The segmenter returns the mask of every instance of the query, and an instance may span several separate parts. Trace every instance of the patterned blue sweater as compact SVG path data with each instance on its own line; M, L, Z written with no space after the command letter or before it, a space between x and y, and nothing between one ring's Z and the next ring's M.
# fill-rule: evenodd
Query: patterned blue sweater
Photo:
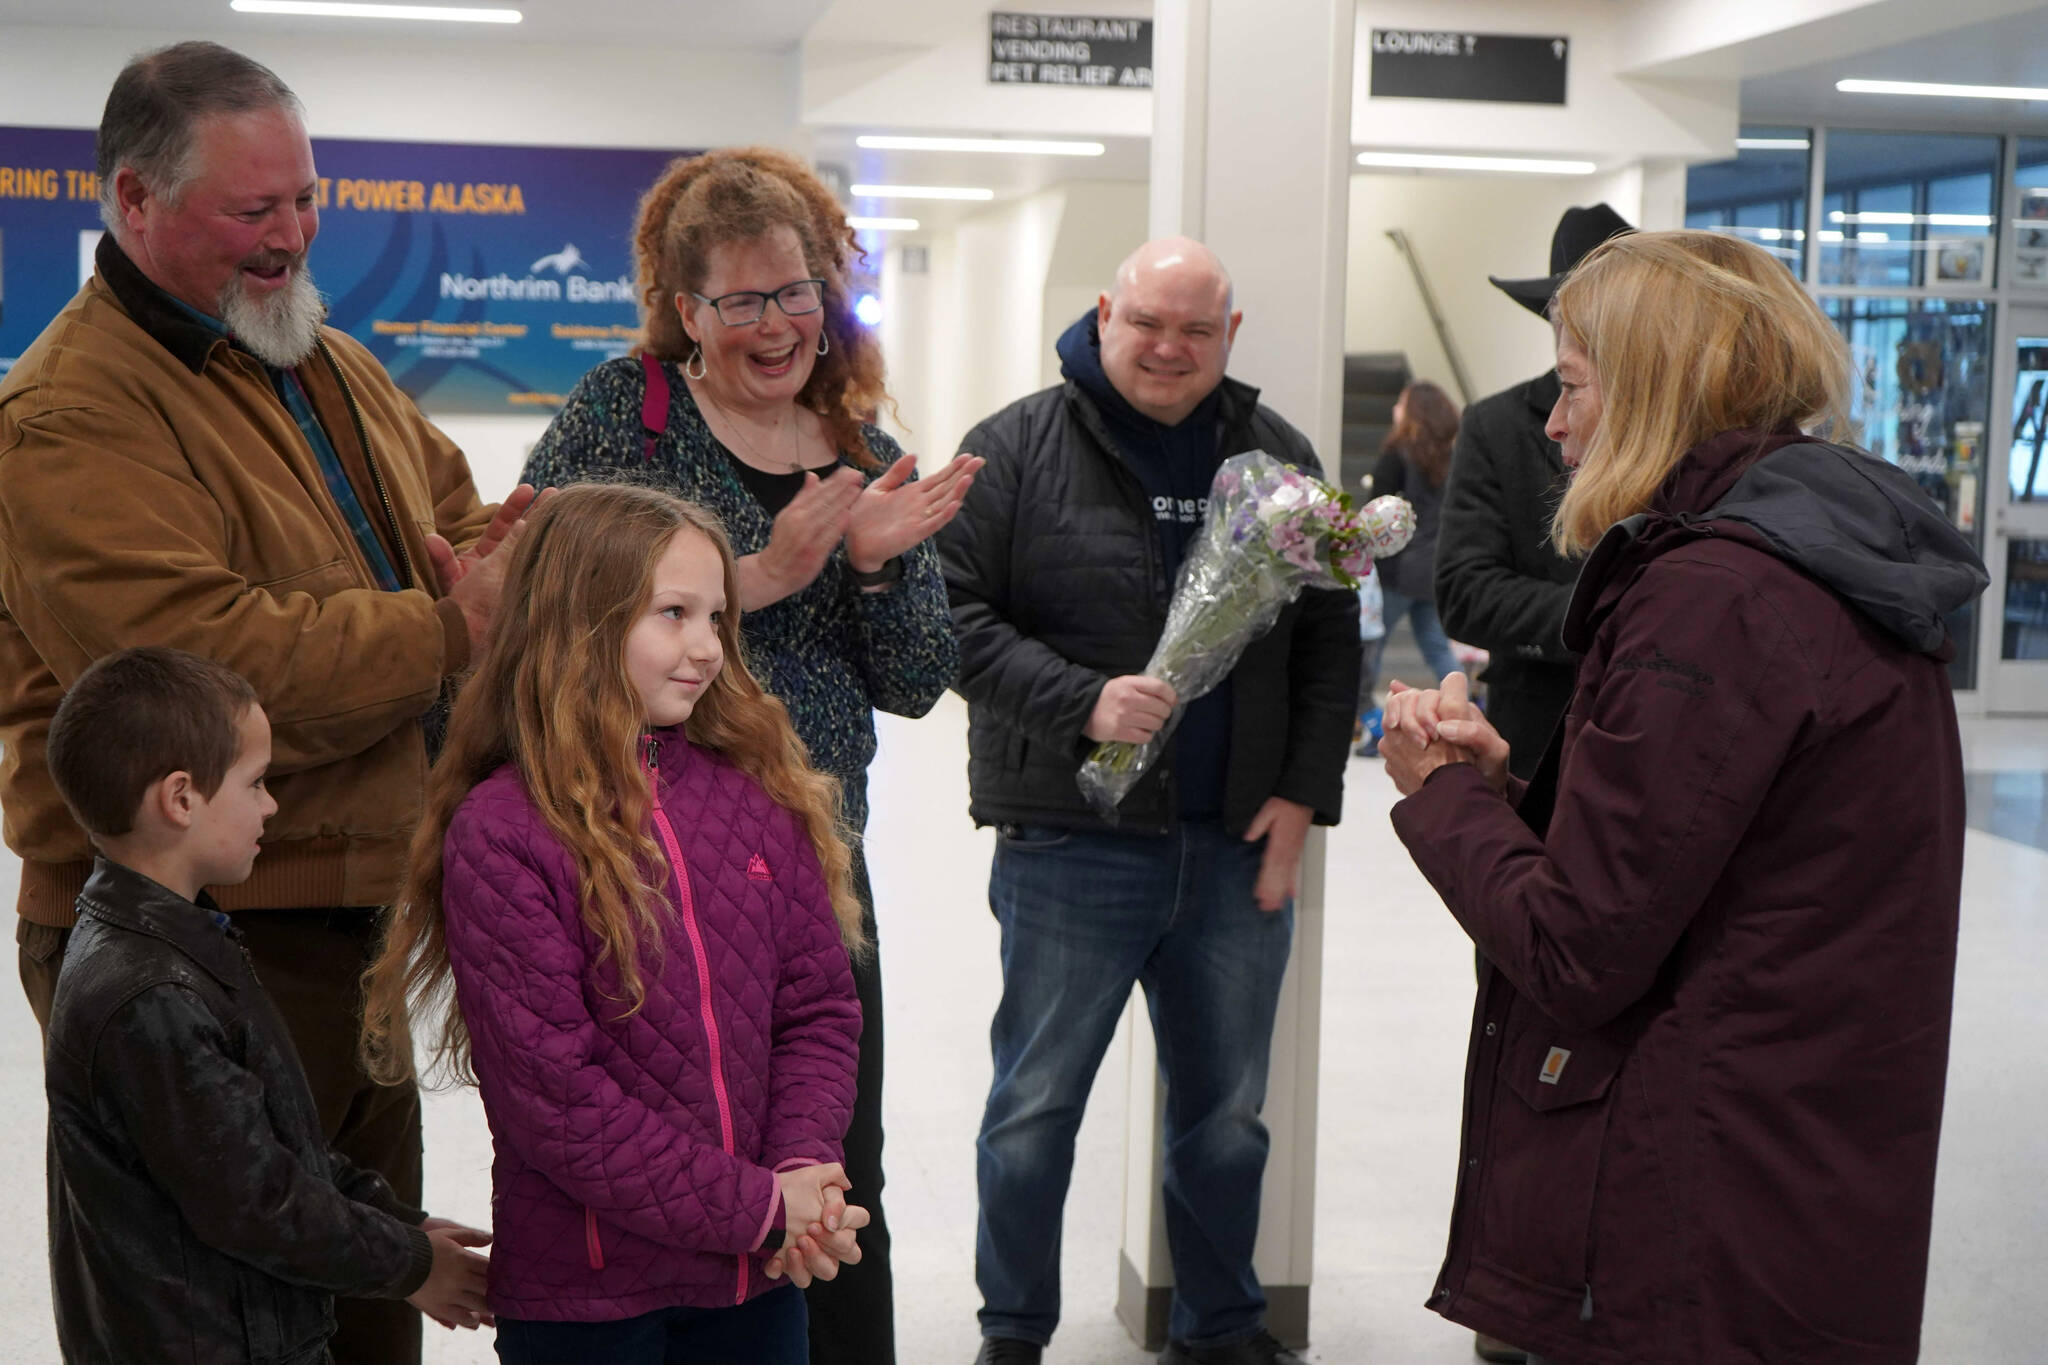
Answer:
M847 825L855 834L864 829L867 810L865 775L876 749L873 708L913 718L927 713L957 674L958 650L936 552L928 540L904 556L904 579L889 589L867 594L854 585L842 543L813 582L794 594L742 617L746 662L764 687L784 702L815 766L843 782ZM706 507L722 520L738 556L759 552L768 544L773 521L740 481L674 365L666 363L671 395L667 428L647 459L640 414L646 386L640 360L622 357L599 365L582 379L528 458L521 478L536 487L634 476ZM902 453L895 440L870 426L863 432L884 469Z

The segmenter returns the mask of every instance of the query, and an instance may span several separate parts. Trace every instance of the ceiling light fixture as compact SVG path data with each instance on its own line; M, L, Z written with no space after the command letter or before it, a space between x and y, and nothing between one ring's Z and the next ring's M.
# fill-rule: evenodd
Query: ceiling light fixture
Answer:
M1836 82L1836 90L1846 93L1883 94L1957 98L1974 98L2025 101L2048 101L2048 88L1931 83L1883 80L1846 79Z
M850 187L849 193L855 198L882 198L984 201L994 199L994 190L986 188L938 186L856 184Z
M1368 151L1357 154L1357 163L1362 166L1379 168L1483 171L1534 174L1577 175L1591 174L1598 169L1596 163L1590 161L1463 155Z
M890 217L847 216L847 225L856 230L895 231L917 231L920 226L919 220L913 218Z
M1735 142L1737 150L1810 150L1810 139L1801 138L1738 137Z
M857 147L874 150L941 151L1008 154L1097 157L1106 154L1106 146L1102 142L987 138L878 135L862 135L855 138Z
M353 18L513 24L522 23L523 15L518 9L360 2L342 2L338 0L231 0L231 9L241 13Z

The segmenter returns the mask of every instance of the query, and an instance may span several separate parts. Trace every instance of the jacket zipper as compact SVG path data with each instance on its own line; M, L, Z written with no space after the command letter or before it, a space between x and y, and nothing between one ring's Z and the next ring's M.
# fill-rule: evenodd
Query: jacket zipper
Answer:
M661 801L658 777L658 740L650 734L645 740L645 764L649 779L652 814L663 844L678 891L678 904L696 964L700 996L700 1013L710 1052L710 1071L720 1119L722 1148L729 1155L735 1154L734 1124L723 1069L722 1041L714 1009L710 969L688 879L688 870L673 828ZM735 1304L745 1302L749 1279L746 1253L739 1254Z
M348 379L323 339L319 344L320 353L340 385L389 529L396 545L407 585L414 587L424 587L418 576L398 521L393 503L368 436L358 403Z
M595 1210L585 1207L586 1219L586 1243L590 1267L594 1270L602 1270L605 1265Z

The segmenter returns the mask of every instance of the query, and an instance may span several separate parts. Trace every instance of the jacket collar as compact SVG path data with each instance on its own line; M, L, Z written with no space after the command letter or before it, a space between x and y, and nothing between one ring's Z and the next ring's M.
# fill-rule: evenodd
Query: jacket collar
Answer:
M1758 460L1780 448L1808 439L1795 430L1776 432L1736 429L1714 435L1687 452L1654 496L1649 509L1617 523L1606 532L1586 560L1573 592L1562 633L1567 648L1585 654L1611 601L1610 589L1628 582L1631 570L1701 533L1702 514L1709 512Z
M1256 412L1260 393L1258 388L1226 375L1214 392L1218 400L1215 416L1216 429L1219 440L1246 425ZM1089 431L1106 450L1116 452L1116 446L1110 435L1097 403L1081 383L1070 377L1063 384L1065 398L1078 412Z
M145 875L102 856L96 859L92 872L76 903L79 912L116 928L153 937L180 951L230 990L237 987L240 932L231 925L211 897L202 892L197 901L189 901Z
M1720 502L1741 477L1763 457L1783 447L1808 439L1795 429L1772 432L1749 429L1734 429L1714 435L1692 449L1682 458L1652 500L1652 513L1678 519L1707 512Z
M200 374L215 347L231 345L225 333L206 325L148 278L118 245L112 233L102 235L95 253L95 268L125 313L194 374Z

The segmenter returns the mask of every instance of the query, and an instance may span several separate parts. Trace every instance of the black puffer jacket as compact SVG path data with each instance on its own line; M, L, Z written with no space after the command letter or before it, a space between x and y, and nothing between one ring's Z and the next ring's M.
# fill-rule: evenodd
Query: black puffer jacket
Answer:
M311 1365L324 1360L334 1325L331 1296L403 1297L418 1291L431 1268L432 1251L418 1212L400 1205L380 1176L355 1167L326 1147L308 1085L282 1021L255 976L235 932L204 899L197 906L131 869L100 859L83 892L52 1009L45 1064L49 1114L49 1238L58 1337L65 1361L215 1365Z
M1557 446L1544 435L1544 425L1560 391L1554 372L1471 404L1463 416L1440 512L1434 576L1436 602L1444 629L1450 636L1488 650L1491 657L1483 678L1488 687L1489 718L1511 746L1511 765L1517 776L1528 778L1571 698L1578 657L1564 645L1560 634L1579 570L1578 562L1559 555L1549 542L1552 519L1569 481Z
M1108 678L1143 671L1161 634L1171 596L1150 508L1087 395L1071 380L1021 399L971 430L960 447L988 460L959 514L938 539L962 655L957 689L970 704L970 812L978 824L1028 823L1070 828L1101 827L1076 784L1077 769L1092 745L1081 733ZM1224 824L1239 833L1275 794L1313 808L1318 824L1337 823L1361 656L1355 593L1310 589L1285 610L1270 632L1247 647L1231 677L1233 703ZM1321 467L1303 434L1258 402L1255 388L1225 378L1217 426L1222 458L1259 449L1318 475ZM1174 820L1170 750L1119 806L1119 829L1161 830Z

